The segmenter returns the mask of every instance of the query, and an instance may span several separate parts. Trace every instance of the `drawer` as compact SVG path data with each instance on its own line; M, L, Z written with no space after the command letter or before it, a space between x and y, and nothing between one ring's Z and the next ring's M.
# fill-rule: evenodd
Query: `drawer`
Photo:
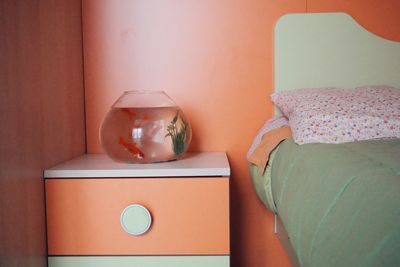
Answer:
M211 178L206 177L196 178L143 178L77 179L49 179L45 180L46 192L46 199L48 250L48 255L229 255L229 178L225 177ZM136 236L127 233L122 227L120 221L121 214L126 207L133 204L140 204L148 209L152 218L152 225L146 234Z
M49 257L48 262L48 267L126 267L138 266L143 267L205 267L203 266L212 267L229 267L229 256L134 256L130 257L124 256L104 256L100 257L90 256L85 256L81 257Z

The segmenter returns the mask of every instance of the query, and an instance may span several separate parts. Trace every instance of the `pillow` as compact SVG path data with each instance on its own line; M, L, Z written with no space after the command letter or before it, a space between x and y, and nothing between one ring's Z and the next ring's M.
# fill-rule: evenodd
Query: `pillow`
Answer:
M328 88L306 89L301 89L288 91L278 92L272 95L272 100L289 120L289 122L295 142L299 144L314 143L340 143L364 140L392 138L400 138L400 88L385 86L365 86L351 89Z
M286 125L284 127L278 128L273 129L264 135L261 142L256 148L252 154L248 156L248 161L259 167L260 176L264 173L269 162L270 155L275 148L283 141L292 137L290 126Z
M282 115L278 115L274 117L265 122L265 123L262 127L258 132L252 143L252 144L247 153L247 159L251 158L250 157L256 149L261 142L264 135L270 131L274 129L280 128L286 125L288 125L288 121L287 118Z

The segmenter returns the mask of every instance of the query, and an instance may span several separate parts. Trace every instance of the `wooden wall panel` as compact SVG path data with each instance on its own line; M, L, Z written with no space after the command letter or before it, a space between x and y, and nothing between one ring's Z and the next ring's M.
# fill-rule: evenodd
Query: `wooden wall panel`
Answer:
M46 266L46 254L44 200L44 188L42 176L43 169L57 163L71 158L85 152L84 111L82 56L81 0L64 0L60 1L42 0L2 0L0 4L0 265L9 267L18 266Z

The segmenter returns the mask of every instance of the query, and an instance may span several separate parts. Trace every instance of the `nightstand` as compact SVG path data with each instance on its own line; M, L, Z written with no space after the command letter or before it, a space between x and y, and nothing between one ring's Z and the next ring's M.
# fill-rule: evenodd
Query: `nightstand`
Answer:
M230 258L229 221L229 181L230 169L226 154L222 152L189 153L182 160L153 164L126 164L114 162L105 155L98 154L86 155L66 162L46 170L44 174L45 184L48 251L48 259L49 267L92 267L96 266L119 267L137 266L144 267L228 267Z

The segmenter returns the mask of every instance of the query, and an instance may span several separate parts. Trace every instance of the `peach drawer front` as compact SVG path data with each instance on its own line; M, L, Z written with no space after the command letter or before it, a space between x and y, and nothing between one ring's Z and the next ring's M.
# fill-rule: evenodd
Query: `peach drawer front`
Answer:
M157 255L208 254L225 255L229 254L229 180L226 176L222 178L179 178L85 179L46 179L46 199L48 242L48 255ZM121 226L120 221L121 212L131 204L141 204L149 210L152 217L152 225L148 232L139 236L134 236L125 232Z

